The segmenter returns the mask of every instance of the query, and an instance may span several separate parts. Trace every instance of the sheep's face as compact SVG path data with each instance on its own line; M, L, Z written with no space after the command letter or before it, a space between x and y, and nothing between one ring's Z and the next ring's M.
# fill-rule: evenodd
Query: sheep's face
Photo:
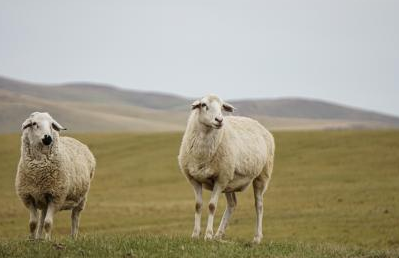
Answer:
M205 97L192 103L192 109L194 110L198 109L198 121L203 125L210 128L218 129L222 128L223 124L223 115L222 111L233 112L234 108L233 106L227 103L223 102L218 96L214 95L209 95Z
M53 143L53 139L58 136L58 132L61 130L67 130L56 121L47 113L34 112L25 121L22 125L22 129L25 135L26 133L30 144L34 145L38 145L43 147L45 146L49 146Z

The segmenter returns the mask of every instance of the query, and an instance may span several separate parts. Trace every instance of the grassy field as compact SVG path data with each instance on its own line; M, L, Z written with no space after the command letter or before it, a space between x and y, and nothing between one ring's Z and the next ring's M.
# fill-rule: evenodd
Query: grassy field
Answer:
M98 160L98 166L86 209L82 214L81 227L82 237L75 243L66 238L70 225L69 212L62 212L55 217L54 243L34 243L26 241L28 230L28 213L15 195L14 181L20 146L19 135L4 135L0 136L0 231L0 256L10 256L23 257L25 250L31 256L40 251L52 256L63 254L70 256L121 256L132 257L139 256L187 257L194 256L209 257L221 255L232 257L256 256L277 257L340 257L347 256L380 257L399 257L399 131L331 131L327 132L275 132L277 148L275 168L272 181L265 198L264 241L262 245L255 247L249 244L254 232L255 215L251 188L238 195L238 205L227 231L227 243L209 243L189 240L193 224L194 202L191 188L179 171L177 165L177 155L181 137L180 133L156 134L107 134L73 135L89 145ZM220 220L225 204L224 198L220 199L215 224ZM209 192L205 193L205 200L209 199Z
M0 242L0 257L94 257L160 257L164 258L173 257L192 257L205 258L203 257L215 258L226 257L230 258L263 257L310 258L336 258L349 257L376 258L399 257L399 252L396 250L368 250L357 247L349 247L327 244L309 244L290 242L269 242L258 245L245 241L211 242L206 242L202 240L193 241L186 237L173 237L161 235L153 236L143 235L139 236L125 235L104 236L92 235L79 238L79 241L73 241L65 238L60 241L54 242L20 241L6 241Z

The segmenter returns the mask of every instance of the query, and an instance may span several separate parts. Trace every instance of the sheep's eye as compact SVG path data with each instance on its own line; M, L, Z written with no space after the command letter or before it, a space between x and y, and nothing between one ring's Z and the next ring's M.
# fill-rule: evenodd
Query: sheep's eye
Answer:
M208 110L208 106L204 103L202 103L201 106L202 108L206 107L206 110Z
M31 124L34 126L36 126L38 124L35 122Z

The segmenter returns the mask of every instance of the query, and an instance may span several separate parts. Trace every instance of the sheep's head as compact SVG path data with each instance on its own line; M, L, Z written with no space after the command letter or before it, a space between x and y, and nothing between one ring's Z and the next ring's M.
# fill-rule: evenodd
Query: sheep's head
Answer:
M46 146L50 146L55 138L58 137L58 132L61 130L67 130L62 126L47 113L34 112L23 122L22 127L23 132L28 138L30 144L35 145Z
M222 111L233 112L234 108L233 106L225 102L216 95L208 95L199 100L194 101L192 104L192 110L198 110L198 121L205 126L210 128L219 129L223 126L223 115Z

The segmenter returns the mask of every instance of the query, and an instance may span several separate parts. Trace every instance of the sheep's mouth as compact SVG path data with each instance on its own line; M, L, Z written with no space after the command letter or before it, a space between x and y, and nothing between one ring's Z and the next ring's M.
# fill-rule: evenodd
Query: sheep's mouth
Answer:
M39 145L39 152L43 154L46 154L50 153L51 149L52 149L52 144L48 145L43 145L45 144L41 143Z
M217 129L221 129L223 126L223 124L213 124L213 128Z

